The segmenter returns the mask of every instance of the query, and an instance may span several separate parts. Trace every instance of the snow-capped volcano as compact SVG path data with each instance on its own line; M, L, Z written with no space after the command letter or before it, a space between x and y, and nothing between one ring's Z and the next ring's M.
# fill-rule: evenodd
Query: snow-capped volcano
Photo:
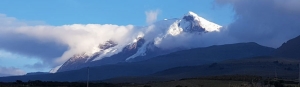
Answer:
M123 62L129 62L145 60L156 56L161 55L180 50L187 49L189 48L181 46L185 44L178 45L174 44L169 45L175 45L167 49L163 47L162 43L167 44L172 43L176 43L176 41L181 41L177 39L181 39L185 36L179 36L185 34L197 35L197 37L201 37L201 35L206 33L213 32L219 32L221 27L221 26L211 22L205 19L190 11L181 18L167 19L160 21L158 21L148 26L142 27L136 27L139 33L128 45L123 46L112 40L108 41L104 44L100 44L99 46L95 48L93 52L78 54L72 57L61 66L58 70L58 72L78 69L90 66L99 66L109 64L113 64Z
M166 19L162 21L157 22L155 25L162 27L162 24L165 28L167 26L167 33L173 35L177 35L183 32L196 33L214 32L219 32L222 26L219 25L209 21L199 16L193 12L190 11L181 18L183 19Z

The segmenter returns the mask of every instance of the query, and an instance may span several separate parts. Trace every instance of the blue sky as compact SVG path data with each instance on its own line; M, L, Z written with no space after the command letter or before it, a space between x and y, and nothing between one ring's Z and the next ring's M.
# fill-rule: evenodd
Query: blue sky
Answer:
M40 69L38 70L28 66L36 63L39 62L40 62L42 61L37 58L24 56L12 53L2 50L0 50L0 64L1 64L0 66L5 67L11 67L20 68L25 70L29 72L32 71L42 71L46 70L46 71L50 68Z
M70 24L106 24L127 25L129 24L137 26L143 26L147 25L145 12L151 10L158 10L159 12L157 20L160 20L172 18L180 18L189 11L193 11L204 18L211 21L224 26L229 24L232 20L233 15L232 8L228 6L219 7L214 5L213 0L191 0L187 1L177 0L132 0L128 1L112 0L0 0L0 14L4 14L8 17L12 17L20 21L28 23L39 24L44 24L56 26ZM42 68L38 68L30 67L30 65L38 64L44 61L34 56L26 56L14 52L10 52L0 48L0 67L12 67L21 69L26 72L47 71L54 67L48 66Z
M225 25L229 24L232 20L233 13L232 8L228 7L220 7L214 6L213 0L191 0L187 1L177 0L132 0L128 1L110 0L45 0L25 0L0 0L0 13L5 14L10 17L14 17L20 20L27 21L37 21L44 22L51 25L77 24L87 24L91 23L102 24L109 24L126 25L130 24L142 26L146 24L145 21L145 11L152 10L160 10L160 13L157 20L161 20L167 18L177 18L182 16L189 11L192 11L205 18L216 23L221 25Z

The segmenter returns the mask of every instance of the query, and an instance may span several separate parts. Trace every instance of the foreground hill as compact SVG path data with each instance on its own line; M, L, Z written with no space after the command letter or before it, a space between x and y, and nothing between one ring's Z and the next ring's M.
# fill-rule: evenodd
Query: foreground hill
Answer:
M267 77L274 77L276 76L282 78L293 79L297 79L298 77L299 72L298 64L300 60L292 59L288 58L284 58L265 56L260 56L262 57L257 57L241 59L236 59L223 61L221 62L202 65L194 66L189 66L177 67L165 70L149 75L145 76L129 77L121 77L103 80L103 81L108 82L122 83L127 82L143 83L155 81L163 81L176 80L186 78L205 77L210 76L231 75L253 75Z
M272 48L262 46L255 43L238 43L236 44L231 44L198 48L180 51L152 58L144 61L136 62L127 62L115 64L99 66L97 67L90 67L90 80L100 80L112 78L116 77L129 76L142 76L152 74L156 72L171 68L182 66L192 66L205 64L222 61L223 60L234 59L238 59L258 56L269 55L275 50ZM0 81L10 81L21 80L25 81L32 80L57 81L81 81L86 80L87 76L87 68L76 70L49 74L24 76L0 77Z
M162 78L179 78L192 77L203 76L224 75L242 74L249 75L256 75L268 77L272 77L276 76L281 77L294 79L298 77L299 71L300 55L300 36L297 37L292 39L283 44L272 53L274 55L270 56L265 56L251 57L242 59L232 60L232 59L216 63L209 64L205 65L193 66L178 67L158 72L150 76L156 76Z
M225 75L231 75L238 74L251 75L255 75L269 77L275 77L275 76L287 78L293 78L293 79L297 78L298 74L298 66L299 60L283 58L269 57L257 57L253 58L244 59L236 60L230 60L217 63L207 64L209 65L192 66L180 67L169 69L159 72L156 73L150 76L161 76L171 78L179 78L194 77L204 76Z
M284 57L293 58L300 59L300 36L297 37L290 40L285 43L281 44L283 45L276 49L276 50L274 54L276 56Z
M138 82L159 81L163 81L176 79L187 78L200 77L204 76L227 75L241 74L248 75L255 75L267 77L276 77L274 76L292 79L297 79L299 71L300 55L300 36L297 37L288 41L278 48L272 53L272 56L264 56L252 57L240 59L231 59L220 62L213 63L209 64L194 66L190 66L178 67L165 70L156 73L151 75L140 77L123 77L108 79L104 81L111 82L122 82L126 79L125 83L126 82ZM223 55L219 55L217 56L221 56Z

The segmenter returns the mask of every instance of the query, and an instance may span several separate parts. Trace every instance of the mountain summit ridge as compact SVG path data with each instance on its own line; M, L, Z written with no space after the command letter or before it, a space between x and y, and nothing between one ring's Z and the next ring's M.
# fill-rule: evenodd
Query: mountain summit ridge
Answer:
M219 31L219 30L222 26L219 25L214 23L207 20L202 17L199 16L195 13L191 11L190 11L181 19L183 19L182 22L183 20L182 24L183 23L187 21L192 22L190 26L193 27L203 28L204 31L208 31L210 32L215 31ZM192 30L196 30L194 29L192 28Z

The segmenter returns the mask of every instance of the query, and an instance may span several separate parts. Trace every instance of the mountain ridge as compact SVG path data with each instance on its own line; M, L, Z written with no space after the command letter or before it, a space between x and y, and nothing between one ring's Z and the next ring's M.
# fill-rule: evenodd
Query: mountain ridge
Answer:
M149 26L156 26L153 28L157 30L161 29L164 30L163 36L159 36L162 34L158 34L157 38L149 38L143 34L139 34L133 41L126 46L121 49L116 49L113 47L119 45L113 41L108 41L104 44L101 44L96 48L100 50L95 52L91 55L88 55L84 53L78 54L75 55L68 60L62 65L61 65L57 71L58 72L66 71L70 70L74 70L86 67L93 66L100 66L108 64L113 64L121 62L127 62L140 61L157 56L162 55L180 50L186 49L190 48L180 47L168 49L163 49L157 46L156 47L157 42L160 42L164 40L164 38L171 37L177 37L175 36L182 34L180 33L186 32L189 34L200 34L197 36L201 37L200 35L205 33L214 32L218 32L221 27L221 26L211 22L205 19L190 11L188 13L184 15L181 19L175 19L165 20L159 21ZM122 51L113 55L109 56L105 56L107 52L108 53L112 53L116 50L122 50ZM52 69L51 72L54 72L55 69Z
M276 56L291 58L300 58L300 52L299 54L300 50L300 44L299 46L300 42L300 35L296 37L290 40L289 40L281 45L279 48L277 48L273 55Z

